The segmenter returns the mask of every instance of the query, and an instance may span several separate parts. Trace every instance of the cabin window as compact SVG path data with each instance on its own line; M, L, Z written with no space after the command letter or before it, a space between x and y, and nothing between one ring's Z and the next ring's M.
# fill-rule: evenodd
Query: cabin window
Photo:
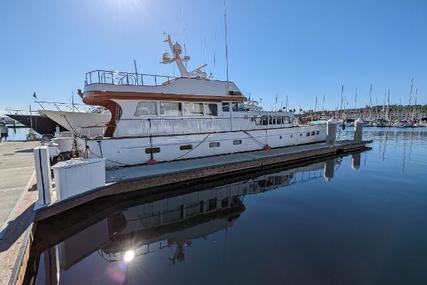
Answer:
M148 102L142 101L137 104L136 110L134 114L134 116L153 115L157 115L157 103L155 102Z
M320 133L320 131L316 131L316 135L319 135Z
M161 115L172 116L181 116L182 112L182 104L177 102L160 102L160 113Z
M218 105L216 104L207 104L207 115L213 116L217 116L218 114Z
M315 135L315 131L312 131L311 134L313 137Z
M238 145L242 144L242 140L233 140L233 145Z
M154 147L152 148L146 148L145 151L146 154L157 153L161 152L160 151L160 148L158 147Z
M268 116L268 124L271 125L273 124L273 118L270 116Z
M202 116L204 112L203 111L203 103L188 103L190 104L186 104L188 113L190 113L192 115L198 116Z
M223 102L222 105L222 111L225 112L229 112L230 110L229 103L227 102Z
M277 120L277 124L282 124L282 117L278 117Z
M233 112L238 111L239 111L239 109L238 102L232 102L232 108Z
M307 132L306 135L307 137L310 136L310 132Z
M268 125L268 116L262 116L261 121L262 121L262 125Z
M200 201L200 213L203 213L204 211L204 201Z
M219 147L220 146L220 142L211 142L210 144L209 142L209 147L212 148Z
M192 145L190 144L186 144L188 145L182 145L180 146L180 150L191 150L192 149Z

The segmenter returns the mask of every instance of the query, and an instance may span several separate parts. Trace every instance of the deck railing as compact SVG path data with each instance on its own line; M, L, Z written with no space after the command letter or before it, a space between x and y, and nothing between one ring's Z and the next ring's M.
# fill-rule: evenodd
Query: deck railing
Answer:
M156 86L161 85L172 80L177 77L160 75L137 73L133 73L113 71L101 70L94 70L86 73L85 81L85 85L96 84L104 84L121 85L144 86Z

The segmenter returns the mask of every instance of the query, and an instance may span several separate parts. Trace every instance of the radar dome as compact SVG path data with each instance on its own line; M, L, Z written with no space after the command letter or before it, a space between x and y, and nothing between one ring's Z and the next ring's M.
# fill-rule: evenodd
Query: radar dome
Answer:
M168 52L164 52L163 55L163 63L166 63L170 61L171 59L170 54Z

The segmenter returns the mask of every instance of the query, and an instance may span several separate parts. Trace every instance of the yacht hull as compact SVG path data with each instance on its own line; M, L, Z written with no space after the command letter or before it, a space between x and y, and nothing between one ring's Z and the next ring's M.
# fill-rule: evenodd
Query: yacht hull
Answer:
M79 147L83 152L87 152L89 157L93 158L100 157L106 158L106 168L144 164L152 161L161 162L172 161L218 155L259 150L267 148L275 148L305 144L325 141L326 137L326 125L314 125L310 126L240 131L234 131L200 134L134 137L130 138L79 139Z

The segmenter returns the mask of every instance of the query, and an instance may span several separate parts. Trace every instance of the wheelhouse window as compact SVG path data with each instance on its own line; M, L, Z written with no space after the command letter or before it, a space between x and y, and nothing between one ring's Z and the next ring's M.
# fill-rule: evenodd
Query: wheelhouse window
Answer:
M187 111L190 115L197 116L203 116L204 110L203 110L204 108L203 103L188 103L187 106Z
M153 116L157 115L157 103L155 102L142 101L137 104L136 110L134 114L135 115L133 116L155 115Z
M227 102L223 102L222 105L222 111L225 112L229 112L230 110L230 104Z
M207 104L206 105L206 112L207 110L206 114L212 116L217 116L218 114L218 106L217 104L209 103Z
M172 116L181 116L182 114L182 104L177 102L160 102L160 113L161 115Z

